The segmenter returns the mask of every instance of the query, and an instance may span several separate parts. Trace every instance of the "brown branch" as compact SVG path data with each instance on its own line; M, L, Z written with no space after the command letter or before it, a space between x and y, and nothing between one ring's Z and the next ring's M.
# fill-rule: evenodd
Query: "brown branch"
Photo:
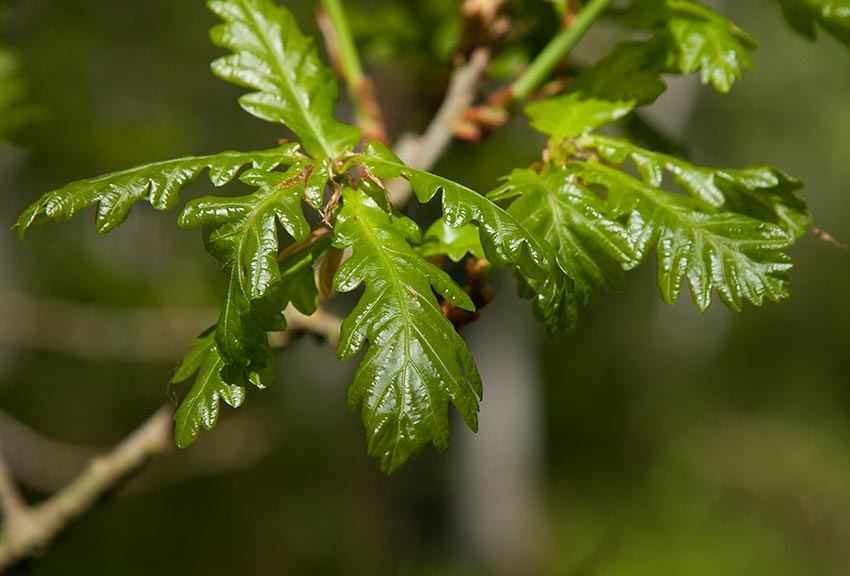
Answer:
M0 442L0 511L4 519L4 526L15 524L27 507L25 500L19 491L6 460L3 446Z
M426 130L420 137L407 137L400 140L395 152L407 166L419 170L430 170L453 140L456 126L463 118L464 113L473 103L477 95L480 82L491 60L491 51L487 48L478 48L471 55L468 61L455 71L442 104ZM410 200L411 190L406 180L397 179L388 183L387 188L393 204L400 207L405 205Z
M3 532L0 536L0 573L27 559L40 555L68 526L93 507L95 503L121 486L124 481L145 465L150 457L163 453L171 447L173 407L164 406L151 416L146 422L108 453L93 459L82 473L66 487L41 504L31 507L26 507L7 517Z
M386 130L383 113L377 99L373 82L358 69L350 70L344 64L338 34L328 14L322 8L316 8L316 16L318 25L324 39L327 51L333 67L339 77L345 80L349 88L349 94L352 100L364 140L377 140L388 145L389 139Z

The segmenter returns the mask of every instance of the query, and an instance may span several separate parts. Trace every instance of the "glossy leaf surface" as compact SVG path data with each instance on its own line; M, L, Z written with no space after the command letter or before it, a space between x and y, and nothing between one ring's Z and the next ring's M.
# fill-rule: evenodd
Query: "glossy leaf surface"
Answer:
M283 123L299 137L305 151L313 157L335 157L350 150L360 139L359 129L334 119L333 109L338 97L338 87L332 72L321 61L312 39L303 35L290 11L267 0L210 0L208 7L226 23L212 29L211 36L214 43L234 53L212 62L213 72L223 79L257 91L241 96L240 104L248 112L264 120Z
M284 329L285 323L282 312L287 303L283 295L285 288L277 259L280 247L277 229L278 222L297 241L304 240L311 230L304 216L301 203L304 195L304 178L298 178L308 167L298 163L285 173L248 171L241 180L259 188L255 193L233 198L209 197L201 198L188 204L180 217L179 224L183 227L203 226L204 241L208 252L216 258L229 276L228 293L218 324L216 338L219 349L229 368L237 371L227 378L232 384L245 368L254 384L264 384L263 371L268 369L270 354L266 332Z
M517 197L507 210L536 235L546 239L554 248L558 265L552 277L539 284L528 278L522 279L530 288L535 289L535 307L538 317L545 318L550 331L556 332L570 327L569 319L576 317L576 311L559 310L561 307L586 306L592 302L600 289L621 290L624 286L622 267L630 264L634 258L627 229L607 215L607 208L602 199L579 182L571 170L549 165L540 173L530 170L516 170L508 177L504 186L494 192L494 196L502 199Z
M551 249L527 230L513 217L487 198L464 186L442 177L408 167L386 147L376 142L370 142L366 146L363 162L377 177L389 179L404 176L410 183L419 201L425 203L431 200L438 192L442 191L442 204L445 221L449 226L457 228L473 222L478 227L481 242L488 259L497 267L519 267L529 276L543 279L552 267Z
M473 310L470 299L446 273L424 260L408 243L420 240L418 226L403 216L391 216L371 198L359 191L347 189L334 231L334 244L339 248L352 247L352 256L341 265L335 277L335 288L340 292L350 292L365 283L365 290L353 312L345 319L337 354L340 359L350 359L368 342L368 348L356 372L349 390L349 407L353 410L360 404L370 455L381 459L381 468L388 473L396 472L407 460L416 455L431 441L440 452L449 448L448 403L453 403L469 427L476 431L478 404L476 396L482 393L480 376L466 345L443 313L434 292L461 308Z
M687 197L665 192L623 172L596 162L583 163L582 177L591 183L606 186L610 203L629 216L627 227L637 262L643 259L651 248L656 248L658 260L658 281L664 301L672 305L680 296L683 280L688 282L693 300L699 310L704 310L711 304L711 292L716 290L724 304L739 312L745 300L760 306L765 299L777 301L788 297L788 271L791 266L790 258L782 251L793 242L793 238L777 226L735 213L715 211Z
M290 144L275 149L251 152L225 152L209 156L189 157L148 164L131 169L71 183L59 189L45 194L18 218L16 225L20 238L30 226L50 221L60 222L69 219L82 210L96 205L96 225L98 233L107 233L122 223L137 202L145 200L158 210L165 210L174 207L178 200L179 192L198 177L203 170L209 169L209 178L213 185L219 187L231 182L245 165L250 165L259 170L272 170L278 166L291 164L298 159L298 145Z
M661 187L666 174L671 175L677 184L694 199L716 208L735 212L778 225L795 237L801 237L812 222L806 202L795 193L804 185L778 169L763 166L740 169L717 169L698 166L676 157L647 150L634 145L627 140L587 133L581 140L581 145L588 149L596 151L604 159L619 164L631 159L643 181L655 188Z
M188 380L196 372L197 376L188 393L181 403L175 415L175 441L178 447L186 448L196 440L201 428L211 430L217 422L221 401L235 408L240 407L244 399L245 391L243 387L226 383L222 378L221 373L225 363L217 351L214 330L211 329L195 341L190 352L185 356L171 382L178 383Z
M422 243L418 248L421 255L426 258L432 258L446 256L454 262L459 262L469 255L479 258L486 258L481 244L478 229L470 223L459 228L451 227L441 218L434 222L424 234Z

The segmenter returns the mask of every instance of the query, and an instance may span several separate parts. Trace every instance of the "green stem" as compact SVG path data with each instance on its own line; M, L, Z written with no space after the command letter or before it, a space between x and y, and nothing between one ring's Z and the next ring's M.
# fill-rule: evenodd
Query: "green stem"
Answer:
M329 49L346 83L354 108L357 121L361 128L365 139L386 142L387 138L383 121L383 116L375 95L372 83L364 74L357 50L341 0L321 0L323 10L331 29L326 31L323 27Z
M613 0L590 0L577 15L573 25L557 34L514 83L512 89L512 101L526 100L536 89L542 85L559 63L567 54L576 45L599 16L612 4Z
M321 0L321 4L331 23L335 32L339 50L339 61L346 80L350 86L355 86L363 79L363 72L356 46L342 5L341 0Z

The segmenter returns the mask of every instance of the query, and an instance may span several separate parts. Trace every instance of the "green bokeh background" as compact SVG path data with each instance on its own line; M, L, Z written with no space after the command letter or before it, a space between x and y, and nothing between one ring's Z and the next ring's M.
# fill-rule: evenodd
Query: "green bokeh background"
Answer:
M540 531L523 536L537 543L537 552L521 570L531 575L850 575L850 262L848 253L807 236L793 249L792 300L734 314L716 304L703 316L685 298L673 308L662 304L654 283L654 262L629 275L627 292L605 295L584 314L576 333L550 338L539 328L497 334L506 341L528 333L540 379L532 384L540 398ZM203 436L195 448L166 458L71 529L43 558L21 570L28 574L489 574L499 565L466 545L458 487L459 454L442 457L430 450L395 477L385 478L366 454L359 418L345 410L345 391L353 366L336 364L331 347L303 339L279 355L280 380L272 389L251 395L245 408L225 413L221 429ZM0 147L0 229L7 230L21 210L41 193L72 180L157 159L272 144L286 133L243 114L234 102L240 91L213 78L207 64L219 53L206 39L214 19L197 0L22 0L4 30L5 43L17 50L38 114L13 147ZM754 69L728 96L701 89L681 137L698 163L727 166L774 164L803 179L817 226L844 242L850 239L850 52L825 35L812 44L789 33L771 2L728 2L724 12L759 40ZM0 289L118 309L215 306L225 287L215 264L202 250L198 231L178 231L174 214L139 207L122 228L105 238L95 235L89 214L68 223L34 230L19 247L9 231L0 242ZM174 362L93 361L4 342L0 348L0 407L46 436L81 445L109 446L143 420L169 393L167 382L184 349L174 349ZM427 71L427 57L386 62L394 47L375 45L373 70L394 131L419 127L446 75ZM478 147L455 145L435 171L482 190L493 187L498 177L538 156L540 141L517 121ZM422 7L424 23L401 44L403 51L431 42L423 30L450 37L452 26ZM488 331L488 315L512 314L510 288L502 287L499 300L469 337ZM611 45L604 34L588 40L588 58ZM309 30L313 3L291 2ZM208 194L210 185L197 183L191 194ZM35 500L45 495L35 488L26 494ZM58 317L53 330L67 328Z

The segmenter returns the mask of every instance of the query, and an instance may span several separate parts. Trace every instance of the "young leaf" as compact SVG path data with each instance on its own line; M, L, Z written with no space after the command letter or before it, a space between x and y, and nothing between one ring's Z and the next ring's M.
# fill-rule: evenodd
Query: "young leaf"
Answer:
M669 30L679 50L678 67L681 73L687 74L700 70L702 84L712 83L716 90L724 93L729 91L742 74L742 68L750 68L752 64L748 51L756 47L756 42L745 32L704 5L686 0L667 0L671 16L668 22Z
M493 194L500 198L518 196L507 210L536 236L546 239L555 249L557 266L555 275L536 287L535 302L536 315L545 319L551 332L569 328L576 314L572 307L589 305L596 297L599 289L620 290L624 287L622 267L630 264L634 258L628 233L620 224L607 216L607 208L602 200L578 181L573 170L549 166L540 174L531 170L516 170L506 179L506 183ZM530 279L522 278L532 289L536 284ZM560 274L568 277L571 281L556 277Z
M580 139L580 143L584 148L595 151L606 160L618 164L630 157L643 181L655 188L662 186L665 172L673 176L677 184L693 198L719 209L735 212L778 225L794 237L801 237L812 222L806 202L795 194L804 184L779 170L768 167L754 167L737 170L700 167L676 157L643 149L632 144L626 140L594 134L587 134Z
M466 310L475 309L469 298L446 273L424 260L408 243L419 240L419 228L402 216L391 216L372 199L361 191L346 189L335 227L334 245L340 248L352 247L352 256L341 265L335 277L335 289L340 292L350 292L365 283L365 291L355 309L344 321L337 356L343 360L352 358L368 340L369 344L349 390L349 407L353 410L362 402L362 418L366 431L369 455L381 458L381 468L387 473L395 472L409 459L417 455L430 440L442 452L449 447L448 403L452 401L471 430L477 430L478 395L482 393L480 376L466 345L446 318L434 294L434 290L450 302Z
M850 48L850 0L777 0L784 16L789 25L798 33L811 40L816 38L816 24L818 24L826 31L846 46Z
M565 95L538 101L526 106L525 111L530 118L532 127L541 132L550 136L552 140L559 142L568 139L576 138L588 130L592 130L625 116L633 109L633 102L603 100L584 97L579 92Z
M474 225L468 224L458 228L451 227L441 218L434 222L424 234L422 243L418 248L420 254L425 258L431 258L446 256L454 262L460 262L469 254L479 258L485 258L484 251L480 241L478 230Z
M672 69L676 51L671 51L667 39L661 34L657 34L653 38L645 42L629 42L618 44L611 53L580 74L571 87L571 91L590 97L615 101L633 102L637 105L645 105L653 102L667 90L662 74Z
M157 210L171 209L177 202L179 192L198 177L204 169L209 169L210 181L218 188L232 181L245 165L252 164L255 169L269 171L281 165L288 165L298 160L298 146L294 143L270 150L247 152L224 152L210 156L188 157L149 164L126 170L71 183L59 189L45 194L22 214L15 225L20 239L30 226L51 221L59 222L69 219L83 209L97 204L96 225L98 233L105 234L122 223L135 203L145 199Z
M760 306L764 299L778 301L788 297L787 272L791 266L790 258L781 251L793 243L793 238L779 227L738 214L718 212L703 204L704 210L693 199L663 191L625 173L597 162L584 163L581 175L586 181L607 187L610 202L619 207L631 207L627 228L638 263L653 246L658 250L658 282L665 302L671 304L679 298L683 281L687 280L695 304L701 312L711 304L711 290L716 290L724 303L735 311L740 311L745 300Z
M385 146L377 142L368 142L362 161L377 177L388 179L404 176L410 183L419 201L427 204L439 191L443 191L442 204L445 221L450 227L457 228L472 222L478 226L481 243L489 261L499 267L520 267L529 277L544 279L552 265L551 248L536 238L510 215L485 197L466 187L447 179L408 167Z
M214 330L210 329L192 343L192 349L184 358L172 380L173 384L183 382L197 372L197 376L188 393L181 403L174 417L175 425L175 440L178 448L186 448L197 439L201 426L210 430L216 425L221 399L233 408L239 407L244 400L245 391L243 387L226 383L220 375L225 364L217 350Z
M751 67L749 51L756 47L755 41L745 32L703 4L689 0L635 0L624 21L634 26L656 31L652 38L643 42L630 42L621 44L608 56L580 75L571 88L575 92L582 92L589 96L614 100L634 101L639 105L650 104L667 89L661 74L688 74L699 71L704 84L712 83L719 92L728 92L742 73L742 69Z
M264 384L263 372L268 369L270 353L266 332L283 329L285 322L282 311L286 305L277 257L280 247L277 232L278 221L296 241L304 240L311 230L303 214L301 202L304 195L306 175L310 166L298 163L285 173L275 172L268 173L252 170L242 176L243 181L260 189L255 193L234 198L206 197L190 202L179 218L180 227L203 226L204 241L208 252L216 258L230 277L227 296L216 331L216 338L219 350L230 371L227 378L232 384L240 377L243 369L248 369L249 377L255 384Z
M334 157L352 149L361 138L358 128L337 121L332 114L338 95L338 87L332 72L321 61L311 38L304 36L299 29L294 17L287 9L277 6L270 0L209 0L208 7L226 23L212 29L211 36L213 43L234 52L213 62L212 67L214 73L223 79L257 91L242 96L239 101L246 111L264 120L283 123L299 137L305 151L315 158Z

